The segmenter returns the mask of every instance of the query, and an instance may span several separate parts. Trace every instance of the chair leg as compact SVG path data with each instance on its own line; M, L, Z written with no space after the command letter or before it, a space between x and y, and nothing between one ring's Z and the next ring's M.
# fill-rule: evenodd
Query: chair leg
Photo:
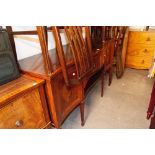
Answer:
M81 126L84 126L85 123L84 118L84 101L82 101L80 105L80 109L81 117Z
M101 76L101 97L103 97L104 93L104 71Z
M112 66L109 71L109 84L108 84L110 87L112 80L113 70Z

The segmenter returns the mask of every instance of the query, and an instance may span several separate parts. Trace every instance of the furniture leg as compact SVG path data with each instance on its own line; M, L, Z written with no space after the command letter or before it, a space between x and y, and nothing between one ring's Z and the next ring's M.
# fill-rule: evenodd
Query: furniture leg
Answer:
M85 123L84 118L84 101L82 101L80 105L80 109L81 117L81 126L84 126Z
M112 76L113 70L112 66L109 71L109 84L108 84L110 87L112 80Z
M101 76L101 97L103 97L104 91L104 71Z

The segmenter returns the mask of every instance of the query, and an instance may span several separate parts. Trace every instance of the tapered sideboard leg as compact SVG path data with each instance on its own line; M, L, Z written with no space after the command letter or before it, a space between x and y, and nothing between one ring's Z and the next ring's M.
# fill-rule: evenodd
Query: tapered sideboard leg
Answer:
M104 73L102 73L101 78L101 97L103 97L104 91L104 75L105 77Z
M81 124L83 127L85 123L84 118L84 101L82 101L80 105L80 109L81 117Z
M109 84L108 84L110 87L112 80L112 76L113 70L112 66L109 71Z

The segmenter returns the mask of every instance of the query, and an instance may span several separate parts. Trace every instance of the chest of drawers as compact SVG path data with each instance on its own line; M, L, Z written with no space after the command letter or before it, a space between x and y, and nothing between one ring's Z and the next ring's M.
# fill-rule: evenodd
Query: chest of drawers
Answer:
M44 94L44 89L43 87L44 81L39 79L33 78L33 79L28 76L24 75L21 76L21 77L4 85L0 86L0 128L20 129L41 128L48 128L50 124L50 122L47 109L46 102Z
M126 59L126 66L131 68L140 69L148 69L150 68L152 63L153 57L155 50L155 32L147 31L139 31L141 32L135 31L130 31L129 34L128 43Z

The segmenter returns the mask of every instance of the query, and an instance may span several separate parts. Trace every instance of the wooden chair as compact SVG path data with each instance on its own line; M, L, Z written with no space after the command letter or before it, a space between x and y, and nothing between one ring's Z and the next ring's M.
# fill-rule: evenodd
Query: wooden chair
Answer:
M80 27L78 26L66 26L65 29L66 34L69 41L70 46L71 50L75 63L77 74L79 80L83 78L89 73L91 72L93 68L92 61L92 55L90 50L89 49L91 48L87 48L87 46L82 35L82 31ZM86 27L86 31L89 31L88 28L89 27Z
M103 96L104 78L105 75L108 71L109 75L109 85L111 84L112 80L113 69L113 65L114 55L116 56L116 74L117 78L118 78L122 77L123 73L123 68L122 64L121 53L123 45L124 37L126 30L127 27L123 26L115 26L111 27L109 26L104 28L105 36L106 37L104 37L106 41L105 41L108 45L105 51L105 60L103 72L101 82L102 80L101 89L101 96Z
M101 27L93 27L92 34L92 39L93 47L96 47L98 51L98 47L100 50L104 50L104 66L102 70L101 77L101 97L103 97L104 89L104 80L106 73L109 73L109 85L111 84L112 80L113 67L114 51L115 39L114 41L115 31L115 27L109 26L102 26L102 30L100 29ZM97 41L93 41L96 40L97 38Z
M123 74L124 69L123 68L122 59L122 55L123 43L125 34L127 27L123 26L119 26L118 28L117 26L117 36L115 40L115 49L116 63L116 76L117 78L121 78Z
M84 38L82 34L82 28L78 26L65 26L64 28L69 42L69 46L70 46L76 70L74 74L77 74L73 76L69 76L68 69L65 59L65 57L63 49L60 35L58 27L54 26L52 28L56 45L58 56L62 70L64 79L66 84L68 87L72 87L75 85L81 85L81 87L83 87L83 83L88 74L91 73L91 72L93 68L92 58L91 47L91 41L90 41L89 37L86 37L86 41ZM83 90L81 98L81 102L79 103L80 107L81 119L81 123L82 127L84 124L84 92ZM86 36L90 36L90 32L89 27L85 27L86 32ZM84 89L85 88L81 89L84 90Z

